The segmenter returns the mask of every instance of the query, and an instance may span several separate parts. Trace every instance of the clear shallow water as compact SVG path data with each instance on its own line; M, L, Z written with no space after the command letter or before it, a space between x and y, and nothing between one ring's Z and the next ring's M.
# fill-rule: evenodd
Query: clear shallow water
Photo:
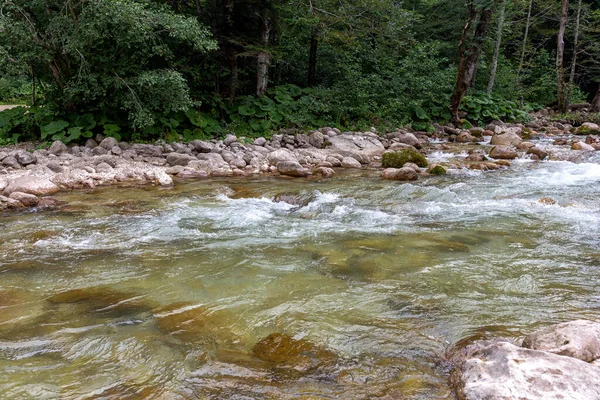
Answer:
M579 318L600 319L600 157L596 154L578 163L517 161L509 170L481 173L475 172L423 179L415 183L385 182L368 172L328 180L244 179L216 180L179 184L174 189L144 188L113 188L63 194L58 198L69 203L59 211L27 213L0 218L0 399L141 399L371 399L451 399L443 353L462 338L499 335L516 338L540 325ZM275 332L298 340L301 355L285 350L276 360L261 353L259 342ZM272 201L281 193L294 193L303 204L299 205Z

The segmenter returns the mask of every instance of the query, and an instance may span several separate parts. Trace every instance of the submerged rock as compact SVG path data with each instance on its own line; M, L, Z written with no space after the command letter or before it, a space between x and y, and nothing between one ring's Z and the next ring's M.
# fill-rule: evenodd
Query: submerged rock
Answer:
M53 295L46 300L50 303L55 305L68 304L78 304L89 310L100 313L116 314L120 315L127 314L135 314L145 312L149 312L156 305L144 299L140 294L129 292L123 292L107 287L90 287L70 290Z
M336 359L335 354L305 339L295 339L288 335L280 333L274 333L259 341L253 348L253 354L258 358L264 361L272 363L279 367L290 368L300 372L307 372L322 366L334 364Z

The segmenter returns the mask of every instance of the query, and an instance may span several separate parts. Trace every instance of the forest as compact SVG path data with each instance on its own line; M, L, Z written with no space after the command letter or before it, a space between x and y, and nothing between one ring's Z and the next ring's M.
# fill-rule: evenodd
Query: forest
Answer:
M347 1L321 0L2 0L0 8L0 104L26 104L0 113L0 145L26 140L75 142L100 134L131 141L208 139L231 133L251 137L264 136L280 129L304 130L327 126L348 130L375 128L382 132L403 125L422 131L432 130L432 124L479 125L492 120L525 121L530 111L549 106L564 114L590 103L592 111L600 111L600 0L557 1L543 0L351 0Z

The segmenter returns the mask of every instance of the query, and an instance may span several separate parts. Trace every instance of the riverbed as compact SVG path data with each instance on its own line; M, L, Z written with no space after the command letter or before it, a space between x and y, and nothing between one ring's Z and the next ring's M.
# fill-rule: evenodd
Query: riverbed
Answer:
M66 204L52 211L29 210L0 217L0 399L452 399L445 353L464 338L497 337L519 338L538 327L567 320L600 318L600 154L590 153L576 162L515 160L509 169L487 172L462 170L409 183L380 180L376 171L340 172L332 179L286 179L278 177L228 178L179 183L172 187L113 187L56 194L55 198ZM275 356L264 351L270 337L284 338L293 345ZM428 156L445 162L450 156L440 153Z

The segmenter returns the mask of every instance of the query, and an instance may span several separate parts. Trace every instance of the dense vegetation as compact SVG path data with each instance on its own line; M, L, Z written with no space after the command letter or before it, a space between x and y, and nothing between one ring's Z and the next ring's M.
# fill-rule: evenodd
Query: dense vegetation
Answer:
M209 138L229 132L251 136L262 135L279 128L311 128L325 125L361 129L374 126L381 130L411 123L415 129L428 130L432 121L480 124L492 119L519 120L531 109L551 105L566 109L566 103L591 102L600 107L600 0L584 0L570 4L547 0L436 0L348 0L166 0L0 0L0 103L28 103L27 113L23 107L0 113L0 141L61 139L66 142L80 140L98 133L132 140Z

